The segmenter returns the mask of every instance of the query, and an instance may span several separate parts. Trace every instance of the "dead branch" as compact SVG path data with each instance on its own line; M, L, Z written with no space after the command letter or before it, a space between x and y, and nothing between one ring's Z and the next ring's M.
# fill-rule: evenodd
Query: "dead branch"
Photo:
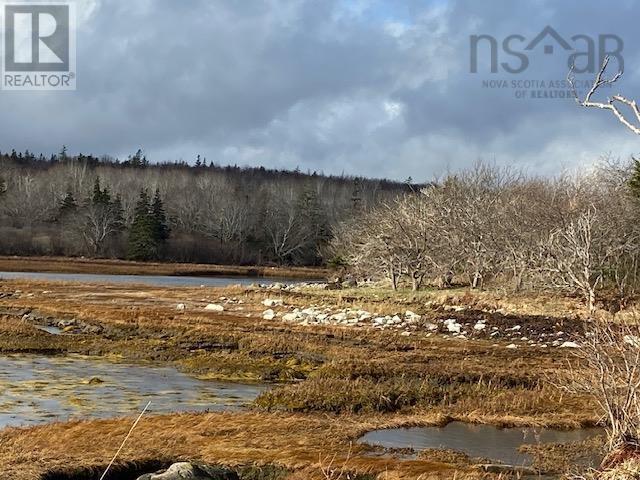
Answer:
M567 76L567 80L570 86L576 101L580 106L587 107L593 107L611 111L617 119L634 133L640 135L640 128L629 121L619 109L618 104L623 104L629 107L634 114L637 122L640 123L640 111L635 100L628 99L622 95L618 94L607 98L606 102L596 101L592 100L593 95L603 86L608 85L613 85L623 74L623 70L619 70L613 77L609 78L604 77L610 57L606 56L599 71L596 75L595 81L587 93L584 99L580 99L575 84L574 65L572 65Z

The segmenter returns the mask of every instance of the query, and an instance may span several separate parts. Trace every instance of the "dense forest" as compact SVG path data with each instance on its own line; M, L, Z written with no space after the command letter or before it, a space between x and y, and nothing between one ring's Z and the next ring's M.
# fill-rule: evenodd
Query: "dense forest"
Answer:
M213 263L316 265L328 260L322 255L336 225L402 193L419 190L421 185L343 176L327 176L319 173L218 165L198 156L191 165L181 162L156 164L150 162L140 150L123 161L114 158L89 155L68 155L65 147L58 153L47 157L26 152L0 153L0 255L63 255Z

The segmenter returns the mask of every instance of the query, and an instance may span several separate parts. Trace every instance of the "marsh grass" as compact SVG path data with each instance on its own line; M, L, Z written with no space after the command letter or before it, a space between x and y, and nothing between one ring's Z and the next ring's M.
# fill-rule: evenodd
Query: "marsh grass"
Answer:
M264 298L283 298L288 306L325 305L364 309L377 313L418 312L430 320L451 314L445 307L462 305L470 320L483 312L501 309L512 315L506 320L497 313L494 321L537 322L543 327L564 322L574 299L517 296L511 298L499 292L438 291L385 293L382 289L282 292L243 288L168 288L116 285L103 286L25 281L0 282L0 291L13 294L0 299L0 308L29 309L58 318L74 318L102 328L101 333L51 336L12 316L0 318L0 352L69 353L116 356L123 359L162 361L204 378L267 380L278 384L258 398L255 411L232 414L181 414L144 418L114 467L153 460L192 460L236 466L252 464L278 465L289 473L290 480L323 480L318 463L319 455L334 456L340 463L351 442L370 429L441 424L454 420L510 426L576 427L593 424L599 417L589 398L566 394L545 384L544 379L565 369L566 352L523 348L512 351L485 341L462 341L418 334L404 338L394 332L329 326L305 327L262 320ZM131 423L131 419L63 423L28 429L0 430L0 479L39 480L48 472L64 470L68 467L97 469L114 453ZM349 471L373 473L383 480L500 478L446 458L409 460L367 457L355 445ZM224 313L204 312L206 303L221 302L220 297L243 300L225 305ZM279 478L280 473L267 470L266 479ZM187 304L185 312L176 313L177 303Z

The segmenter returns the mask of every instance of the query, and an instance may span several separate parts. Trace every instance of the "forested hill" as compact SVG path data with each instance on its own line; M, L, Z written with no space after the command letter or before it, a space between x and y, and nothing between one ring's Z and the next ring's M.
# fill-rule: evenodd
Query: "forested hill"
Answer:
M0 154L0 255L76 255L153 260L247 264L279 263L284 264L313 265L323 262L323 248L331 237L333 228L339 222L369 209L379 202L407 191L419 189L420 185L385 180L343 176L327 176L314 172L272 170L261 167L219 166L198 156L193 165L182 162L155 164L148 161L140 151L123 161L89 155L68 156L64 148L59 154L47 156L15 152Z

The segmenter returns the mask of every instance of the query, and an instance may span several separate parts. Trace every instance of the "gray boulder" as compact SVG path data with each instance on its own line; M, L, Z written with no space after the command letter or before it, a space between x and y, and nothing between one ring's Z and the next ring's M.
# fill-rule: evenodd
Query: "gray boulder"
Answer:
M225 469L201 464L186 462L172 464L168 469L155 473L142 475L136 480L239 480L238 476L235 472Z

